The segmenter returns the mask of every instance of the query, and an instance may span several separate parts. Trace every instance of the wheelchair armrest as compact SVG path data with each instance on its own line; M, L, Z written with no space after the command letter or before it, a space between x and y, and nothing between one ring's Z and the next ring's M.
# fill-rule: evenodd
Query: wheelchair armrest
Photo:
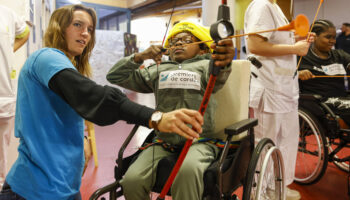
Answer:
M120 183L118 182L114 182L97 190L90 196L89 200L97 200L103 195L109 192L110 194L111 199L116 199L116 194L117 196L116 189L117 191L118 187L121 187Z
M330 114L331 117L336 118L337 116L332 110L324 101L327 100L328 97L323 96L316 94L300 94L299 98L299 107L305 107L303 108L308 109L308 105L304 106L302 102L303 100L304 102L309 101L314 102L321 106L321 107L326 114ZM301 100L302 100L301 103L300 100Z
M300 100L311 100L315 101L313 100L321 101L322 98L324 98L320 95L316 94L300 94L299 97Z
M130 133L122 145L118 153L118 157L116 163L117 161L118 167L119 165L122 169L122 163L124 152L131 140L133 138L139 127L139 125L135 125Z
M257 125L258 124L258 120L256 119L252 119L246 119L238 122L224 129L226 130L224 130L225 134L226 134L231 137L235 135L237 135Z

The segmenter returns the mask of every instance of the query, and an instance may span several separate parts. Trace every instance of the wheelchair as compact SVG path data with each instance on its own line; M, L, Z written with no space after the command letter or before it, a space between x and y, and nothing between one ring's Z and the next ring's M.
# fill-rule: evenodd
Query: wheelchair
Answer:
M348 180L350 180L350 170L349 166L350 160L349 152L350 142L350 129L346 128L342 128L342 120L332 111L331 107L324 102L325 99L319 95L307 94L301 94L299 101L299 108L298 110L300 127L298 152L295 178L295 182L302 184L313 184L319 181L325 173L328 162L332 162L341 169L349 173ZM350 185L348 181L349 188L348 186L350 196Z
M254 147L254 127L258 123L256 119L248 119L248 98L250 73L249 66L249 61L233 61L233 65L231 74L224 87L214 95L216 98L218 105L216 118L215 131L222 136L225 143L217 160L211 164L204 174L204 190L203 199L208 200L220 199L229 200L234 200L238 198L233 192L243 185L243 200L260 199L266 199L266 187L274 188L274 194L277 199L284 199L285 195L284 184L284 169L282 156L279 150L270 139L264 138ZM124 152L131 140L137 132L138 126L135 126L123 144L118 154L115 169L115 182L110 184L95 191L90 198L90 200L104 199L108 198L113 200L123 196L123 189L119 182L132 162L139 153L139 151L132 155L124 158ZM156 180L152 191L158 193L161 191L177 159L167 157L159 161L156 172ZM238 149L234 151L229 151L229 146L232 141L241 141ZM151 133L145 140L151 142L153 137ZM272 173L266 174L267 169L273 169ZM171 195L170 189L167 195Z

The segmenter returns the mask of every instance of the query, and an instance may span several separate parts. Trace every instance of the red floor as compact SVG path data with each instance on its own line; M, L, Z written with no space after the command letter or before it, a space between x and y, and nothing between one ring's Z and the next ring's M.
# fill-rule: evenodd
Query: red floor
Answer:
M99 166L95 168L93 159L91 159L82 180L81 192L82 194L83 200L87 200L95 190L114 181L114 166L118 151L122 143L131 129L133 127L123 122L119 122L115 124L107 127L101 127L95 126L97 147L98 154ZM311 185L303 186L305 185L292 184L292 188L297 189L301 194L303 200L345 200L350 198L347 194L347 178L348 174L340 170L330 162L329 164L326 173L318 183ZM134 147L128 148L127 154L132 154L139 143L137 139L133 141ZM137 100L137 97L133 98Z
M118 122L117 124L107 127L95 127L99 163L99 167L95 169L93 159L91 159L82 180L82 185L81 189L83 200L87 200L95 190L109 183L113 182L114 166L118 151L127 134L132 127L123 122ZM350 199L347 195L347 174L343 172L330 163L328 166L326 173L318 183L306 186L294 184L291 186L301 192L302 200L341 200ZM126 153L131 154L133 150L131 149Z

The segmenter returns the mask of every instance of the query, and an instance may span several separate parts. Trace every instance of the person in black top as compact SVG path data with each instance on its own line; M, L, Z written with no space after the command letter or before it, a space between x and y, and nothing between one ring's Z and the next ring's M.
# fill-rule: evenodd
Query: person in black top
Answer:
M335 48L337 49L341 49L350 54L350 23L343 23L342 28L342 32L336 39Z
M318 94L326 98L326 103L332 104L336 114L344 115L341 117L350 125L350 119L345 119L346 109L350 112L350 108L346 106L349 98L347 94L346 84L347 82L347 77L331 77L334 76L346 76L350 71L350 55L344 51L339 49L332 49L336 41L336 32L334 24L327 20L317 20L314 25L313 29L311 31L316 33L315 41L310 48L307 55L302 58L300 67L299 68L299 85L301 93L314 94ZM330 76L328 77L318 77L316 76Z

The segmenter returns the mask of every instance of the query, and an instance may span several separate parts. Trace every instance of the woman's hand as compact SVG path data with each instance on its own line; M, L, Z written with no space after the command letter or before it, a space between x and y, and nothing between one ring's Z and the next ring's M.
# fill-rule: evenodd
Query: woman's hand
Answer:
M162 56L162 46L160 45L152 45L144 51L140 53L136 53L134 57L134 62L138 63L142 63L143 61L148 59L152 59L158 64L160 64Z
M212 57L215 61L215 66L218 67L224 67L231 63L235 55L235 51L234 51L232 39L225 39L218 41L218 43L213 43L211 44L211 48L216 52L212 54Z
M315 35L316 37L315 33L311 32L309 34L308 40L304 39L305 40L301 40L295 43L294 46L295 54L297 54L299 56L305 56L307 53L309 49L311 43L315 42L314 41Z
M313 43L314 41L315 36L316 38L316 34L313 32L309 32L306 36L302 37L298 35L295 36L295 41L297 42L299 41L308 39L309 44L310 43Z
M300 71L299 72L299 79L303 80L307 80L316 77L308 70L302 70Z
M181 136L185 137L186 139L190 139L199 138L199 134L202 133L203 117L198 111L187 109L180 109L166 113L164 113L161 120L158 125L158 127L159 131L163 132L172 133L176 133ZM193 131L188 125L191 125L194 129Z
M294 45L295 54L299 56L303 56L307 55L308 49L309 51L310 44L311 43L309 43L305 40L301 40L303 41L299 41L296 43Z

